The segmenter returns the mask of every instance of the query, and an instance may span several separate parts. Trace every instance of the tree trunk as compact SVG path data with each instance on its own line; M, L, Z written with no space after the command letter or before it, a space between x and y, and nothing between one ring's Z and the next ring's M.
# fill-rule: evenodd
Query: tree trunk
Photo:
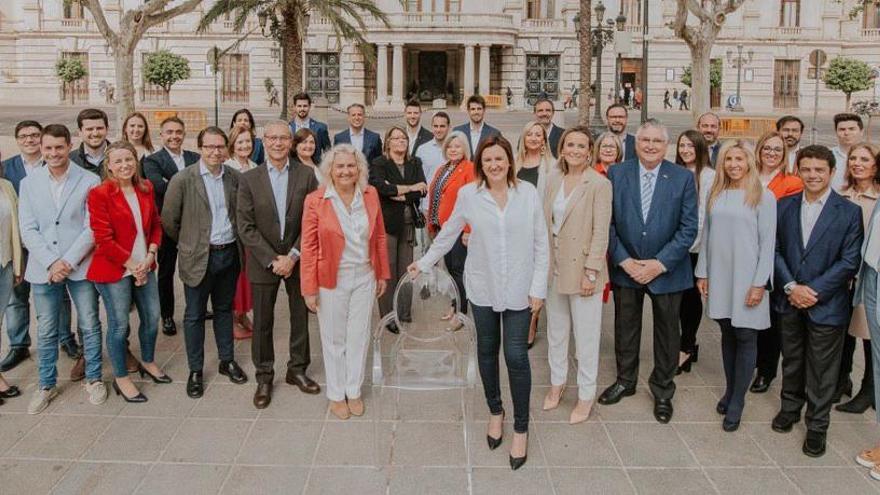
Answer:
M170 88L166 89L164 89L164 105L167 107L171 106L170 105Z
M69 83L65 83L70 94L71 104L73 107L75 104L75 82L67 82Z
M578 111L578 123L581 125L589 125L591 113L590 110L592 93L590 88L592 61L591 37L590 28L591 24L592 4L591 0L580 0L579 16L579 25L575 27L579 35L580 65L580 77Z
M114 56L114 60L116 77L116 93L117 97L116 108L116 128L121 130L124 120L127 116L135 111L135 98L133 81L134 49L135 44L128 46L121 44L111 47Z
M710 110L710 81L711 59L711 51L712 43L704 40L700 40L690 47L692 62L691 79L691 93L690 97L691 109L695 122L698 116Z
M283 14L285 19L284 26L281 32L281 43L286 51L285 64L283 68L283 76L286 83L287 115L284 116L286 120L292 119L294 113L292 110L294 102L293 97L298 93L302 91L302 69L303 65L302 42L297 26L295 17L296 13L292 11L288 11Z
M851 99L852 93L845 93L845 98L846 96L845 103L845 110L846 112L850 112L851 106Z

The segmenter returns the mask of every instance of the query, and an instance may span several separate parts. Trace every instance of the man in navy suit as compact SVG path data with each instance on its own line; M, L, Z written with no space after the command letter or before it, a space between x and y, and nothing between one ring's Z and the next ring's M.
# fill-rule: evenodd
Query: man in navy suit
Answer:
M558 151L559 141L565 129L553 123L553 119L555 112L553 102L546 98L537 100L533 107L533 112L535 117L535 121L543 126L547 135L547 145L554 159L558 157Z
M772 430L783 433L791 431L793 424L799 421L802 407L806 404L805 420L807 433L802 449L807 456L816 457L824 455L826 434L830 420L830 411L838 377L844 339L852 311L849 287L860 266L863 229L861 208L837 194L830 188L835 166L835 155L825 146L811 145L800 150L797 157L798 173L804 183L803 193L784 198L778 202L778 223L772 303L779 316L778 322L782 340L782 374L781 410L772 421Z
M462 131L468 139L470 146L470 152L471 156L475 156L480 144L491 136L500 135L499 130L485 123L485 99L479 95L471 95L467 101L467 109L469 118L469 122L455 127L454 131Z
M304 91L295 95L293 99L294 100L295 118L289 122L293 134L301 128L308 128L315 134L316 144L313 160L316 164L320 164L321 157L322 153L331 147L331 144L327 125L309 117L312 101L310 95Z
M636 150L636 137L626 131L628 118L628 111L626 106L620 103L616 103L609 106L606 110L606 118L608 130L616 135L620 140L624 147L622 155L624 161L636 159L637 155Z
M697 123L697 129L703 136L709 148L710 156L710 161L712 168L715 168L716 163L721 144L718 138L720 129L720 117L716 114L712 112L707 112L699 116Z
M422 110L419 102L415 100L411 100L406 103L404 113L406 124L405 129L409 139L409 147L408 152L410 156L414 156L421 145L430 141L434 138L433 134L421 125L420 121Z
M680 334L679 327L679 312L682 293L693 285L693 275L688 252L696 237L698 221L696 188L693 173L664 159L669 141L668 130L657 121L649 119L636 133L638 159L626 161L609 169L608 177L613 186L613 214L610 232L609 253L615 305L615 350L617 365L617 380L600 395L598 403L609 405L635 393L637 385L644 296L650 297L653 310L653 334L654 368L648 384L654 397L654 415L659 423L668 423L673 415L672 398L675 390L674 377L678 366Z
M365 106L359 103L352 103L347 109L349 128L339 133L334 136L334 145L345 143L352 145L363 153L369 163L372 163L373 159L382 155L382 144L380 136L376 133L364 127L365 117Z
M143 174L153 184L156 203L161 213L168 184L173 176L186 167L199 162L200 154L182 148L185 137L185 123L175 115L164 120L160 125L160 135L164 148L144 159ZM157 278L159 291L160 308L162 320L162 330L165 335L171 336L177 333L176 325L174 321L174 278L177 256L176 242L163 233L163 239L158 252L157 260L159 265Z

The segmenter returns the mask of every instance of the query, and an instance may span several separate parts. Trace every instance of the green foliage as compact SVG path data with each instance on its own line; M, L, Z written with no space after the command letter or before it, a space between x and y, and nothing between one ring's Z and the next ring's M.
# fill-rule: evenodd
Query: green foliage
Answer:
M710 88L720 88L722 83L722 77L723 67L720 59L715 59L711 61L710 74ZM682 76L680 80L686 86L691 87L692 81L692 66L690 65L683 68Z
M73 57L69 58L62 58L57 61L55 67L56 73L60 80L67 84L72 83L85 77L88 73L81 59Z
M172 85L179 81L189 79L191 75L188 59L167 50L161 50L146 56L142 69L143 75L145 81L162 87L166 93L170 91Z
M824 79L825 84L828 88L838 90L844 93L848 96L855 92L867 90L873 88L872 75L872 70L868 64L860 60L845 58L839 56L831 60Z

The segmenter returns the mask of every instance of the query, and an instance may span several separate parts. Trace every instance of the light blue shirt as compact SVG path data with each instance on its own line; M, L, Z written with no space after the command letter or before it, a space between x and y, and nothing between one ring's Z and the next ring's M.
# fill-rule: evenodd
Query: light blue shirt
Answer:
M365 129L361 128L360 132L356 134L353 129L349 128L351 145L355 147L359 151L363 152L364 138L364 130Z
M269 162L266 163L270 183L273 193L276 210L280 225L280 236L283 240L285 226L286 204L286 198L288 186L290 165L288 160L283 167L279 170Z
M427 184L431 184L437 169L446 163L442 148L442 142L437 142L436 138L430 141L422 144L417 150L416 155L421 161L424 174ZM421 209L427 212L427 195L421 199Z
M210 236L210 245L221 245L228 244L235 241L235 236L226 203L223 179L224 171L221 164L220 172L216 177L211 173L201 160L199 166L200 174L203 180L207 194L212 216Z
M646 178L646 174L649 173L653 174L652 182L655 189L657 183L659 170L662 164L662 163L650 170L648 170L639 160L639 173L640 193L640 197L643 196L648 185ZM647 218L649 212L653 201L653 195L652 195L647 205L647 209L642 212L643 218Z

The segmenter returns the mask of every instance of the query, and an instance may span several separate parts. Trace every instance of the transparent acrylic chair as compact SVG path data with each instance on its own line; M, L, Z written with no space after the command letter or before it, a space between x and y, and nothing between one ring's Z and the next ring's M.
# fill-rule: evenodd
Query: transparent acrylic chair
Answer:
M380 468L384 465L379 442L379 422L386 417L382 408L393 407L392 419L399 420L398 391L458 390L463 424L463 436L467 470L471 472L471 457L469 447L469 432L476 377L476 352L474 321L460 311L461 303L456 286L451 276L443 268L435 267L429 272L420 273L414 280L408 275L403 275L396 288L393 300L393 311L380 320L373 333L372 352L372 389L376 411L374 418L374 443L376 467ZM400 331L397 335L387 332L386 325L392 322L396 323ZM458 310L451 319L443 319L453 307ZM386 389L390 389L395 393L385 394ZM463 325L456 329L458 320Z

